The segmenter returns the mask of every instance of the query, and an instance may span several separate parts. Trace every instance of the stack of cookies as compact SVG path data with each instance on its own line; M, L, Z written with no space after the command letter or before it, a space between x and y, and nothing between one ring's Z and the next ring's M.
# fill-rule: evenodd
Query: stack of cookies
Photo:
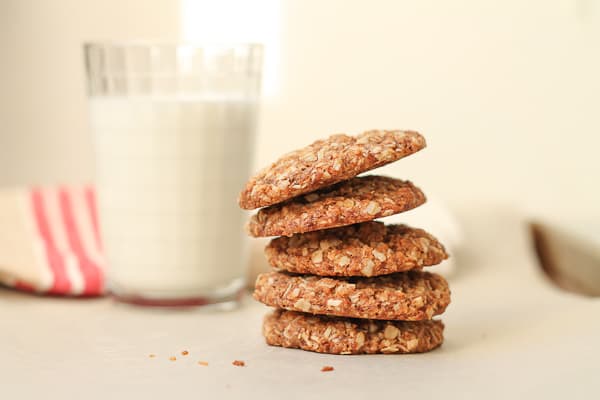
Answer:
M403 225L387 225L373 220L413 209L426 201L424 194L410 182L378 175L356 176L362 173L395 161L421 150L427 144L418 132L373 130L354 136L338 134L286 155L250 179L239 198L239 205L245 209L262 208L250 219L248 233L255 237L278 236L267 245L265 252L273 271L258 275L253 296L262 303L277 308L264 319L263 331L267 344L333 354L389 353L412 353L429 351L442 344L444 327L441 321L431 319L436 315L443 313L450 301L450 291L444 278L434 273L422 271L422 267L436 265L448 257L444 248L434 237L423 230Z

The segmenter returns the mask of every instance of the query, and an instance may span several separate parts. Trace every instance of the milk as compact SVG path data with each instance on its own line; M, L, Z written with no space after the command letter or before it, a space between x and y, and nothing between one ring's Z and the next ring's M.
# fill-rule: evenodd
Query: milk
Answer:
M97 186L99 194L99 212L103 242L108 258L108 275L110 287L120 296L150 299L200 299L215 300L235 295L244 284L244 253L243 214L237 206L237 196L248 175L255 123L256 102L215 96L200 98L115 98L97 97L91 99L91 113L97 156Z

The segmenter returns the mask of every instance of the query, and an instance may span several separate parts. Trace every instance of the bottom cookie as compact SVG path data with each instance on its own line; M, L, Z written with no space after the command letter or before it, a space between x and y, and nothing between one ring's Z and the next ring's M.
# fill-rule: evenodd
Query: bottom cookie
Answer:
M300 349L322 353L337 354L411 353L418 353L430 351L442 345L444 324L438 320L412 321L390 321L354 319L316 315L278 309L265 317L263 324L263 334L268 345Z

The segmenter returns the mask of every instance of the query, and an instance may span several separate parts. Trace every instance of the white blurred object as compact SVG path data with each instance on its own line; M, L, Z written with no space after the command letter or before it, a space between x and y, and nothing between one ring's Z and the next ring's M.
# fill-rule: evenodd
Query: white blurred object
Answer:
M444 204L444 203L434 196L427 194L427 202L423 205L413 210L407 212L394 215L383 219L387 224L406 224L416 228L421 228L434 236L444 245L450 257L437 266L432 267L434 272L439 273L447 277L453 275L457 267L454 255L457 250L463 243L463 235L462 230L456 218Z
M240 229L244 216L234 201L250 167L257 116L261 70L262 46L253 44L202 45L110 42L86 44L85 55L90 101L91 126L95 136L96 170L96 186L98 194L98 212L107 264L107 278L110 289L118 299L145 305L201 305L209 303L234 303L245 286L244 236ZM126 60L126 69L115 60Z
M432 196L428 196L427 202L423 205L413 210L381 219L388 224L398 224L402 223L414 227L421 228L433 235L445 246L446 250L450 257L438 265L427 269L441 274L447 278L451 277L456 270L456 261L453 256L456 250L462 245L463 239L463 235L462 230L455 217L443 203ZM253 287L257 275L270 269L264 254L264 248L268 243L271 238L250 238L251 242L250 246L251 250L249 260L250 264L248 270L249 271L248 282L249 286Z
M250 242L249 249L250 247L249 265L247 269L248 273L247 282L249 288L253 289L257 277L260 273L267 272L270 268L264 253L264 248L272 238L247 238Z
M214 43L261 43L265 49L262 81L261 96L269 98L277 95L280 89L280 80L281 38L282 0L255 0L250 2L243 0L222 0L218 1L202 0L182 0L180 8L180 27L182 39L187 42L204 42L208 40Z

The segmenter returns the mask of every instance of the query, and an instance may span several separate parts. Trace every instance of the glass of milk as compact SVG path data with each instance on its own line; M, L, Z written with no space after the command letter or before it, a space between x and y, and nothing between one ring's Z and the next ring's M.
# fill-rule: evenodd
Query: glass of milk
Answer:
M98 208L103 246L107 257L108 288L120 300L137 304L166 305L236 304L245 286L246 253L243 226L244 215L237 205L237 195L248 177L255 131L262 57L262 46L251 44L229 45L151 44L94 43L85 45L85 54L92 125L95 141Z

